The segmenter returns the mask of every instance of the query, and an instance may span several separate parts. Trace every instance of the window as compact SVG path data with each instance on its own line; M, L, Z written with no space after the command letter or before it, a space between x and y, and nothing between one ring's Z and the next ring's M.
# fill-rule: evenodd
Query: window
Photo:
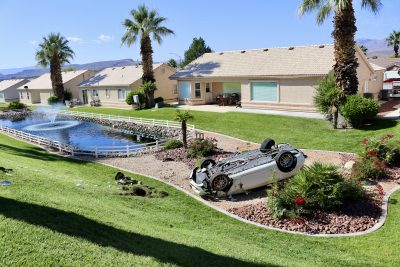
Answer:
M94 97L98 96L98 91L95 89L93 89L92 92L92 96Z
M183 81L179 83L180 88L179 93L179 98L182 99L186 99L191 98L191 83L186 81Z
M27 98L29 101L30 97L30 93L29 92L25 93L27 94Z
M195 83L195 98L201 98L201 84L199 83Z
M0 93L0 99L4 99L4 93Z
M20 99L24 99L23 92L20 92Z
M110 89L105 89L105 93L107 99L108 98L110 97L109 90Z
M211 83L206 83L205 89L206 87L206 93L210 93L211 91Z
M178 85L173 85L173 94L178 94Z
M233 93L235 93L241 95L241 83L235 82L224 82L223 85L223 94L225 95L229 95Z
M251 85L251 100L258 101L278 102L278 87L276 82L252 82Z
M126 97L125 96L125 90L121 89L118 89L118 100L123 101L124 101Z

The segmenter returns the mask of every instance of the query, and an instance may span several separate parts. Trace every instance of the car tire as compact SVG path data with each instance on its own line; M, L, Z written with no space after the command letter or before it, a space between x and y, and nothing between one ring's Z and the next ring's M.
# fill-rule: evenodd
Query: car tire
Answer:
M296 167L297 163L297 159L295 155L289 151L280 151L275 157L275 159L278 169L283 172L290 172Z
M213 191L227 191L231 184L231 180L228 176L228 175L221 173L214 173L216 174L212 175L210 184Z
M217 164L216 163L213 159L208 158L206 158L202 160L199 165L200 167L200 169L207 168L211 166L212 167Z
M275 145L275 141L273 139L269 138L268 138L264 140L260 147L260 151L264 153L272 149Z

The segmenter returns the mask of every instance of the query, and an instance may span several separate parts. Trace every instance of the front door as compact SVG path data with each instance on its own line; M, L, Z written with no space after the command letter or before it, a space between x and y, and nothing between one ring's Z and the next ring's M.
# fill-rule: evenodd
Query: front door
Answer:
M206 95L205 100L206 100L206 104L209 104L214 102L212 90L212 84L210 83L206 83L205 86Z
M82 90L83 103L84 105L88 104L88 97L87 90Z

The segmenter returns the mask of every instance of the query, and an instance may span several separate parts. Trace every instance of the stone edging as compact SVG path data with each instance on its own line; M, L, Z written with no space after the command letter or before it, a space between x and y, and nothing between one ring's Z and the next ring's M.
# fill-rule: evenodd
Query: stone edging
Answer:
M131 171L124 168L117 167L110 164L99 162L94 161L96 160L85 160L78 157L72 157L65 155L60 155L54 152L46 150L46 149L39 145L15 138L12 136L6 135L12 138L28 143L41 148L49 153L57 155L63 157L68 158L72 158L81 161L90 162L100 164L127 172L136 174L141 176L150 178L158 181L168 185L191 197L209 207L239 221L259 227L264 229L273 230L286 233L306 236L321 237L326 237L330 238L337 237L348 237L364 235L375 231L381 228L384 224L388 215L388 205L391 195L395 192L400 189L400 185L398 185L391 190L387 192L383 198L381 207L382 213L377 223L371 228L367 230L360 232L344 234L315 234L303 232L291 231L264 225L251 221L245 219L231 213L219 207L213 205L204 199L195 194L191 193L176 185L167 182L157 177ZM241 140L236 138L234 139Z

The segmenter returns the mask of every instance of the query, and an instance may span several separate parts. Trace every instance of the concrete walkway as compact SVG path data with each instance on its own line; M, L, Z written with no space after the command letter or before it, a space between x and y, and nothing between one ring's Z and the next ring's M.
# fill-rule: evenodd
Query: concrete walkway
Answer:
M191 106L189 105L177 105L176 107L179 109L193 110L196 111L219 112L225 113L226 112L235 112L250 113L259 114L278 115L294 117L307 118L320 119L324 119L324 116L322 114L315 112L309 112L287 111L282 110L260 109L237 108L233 106L204 105Z

